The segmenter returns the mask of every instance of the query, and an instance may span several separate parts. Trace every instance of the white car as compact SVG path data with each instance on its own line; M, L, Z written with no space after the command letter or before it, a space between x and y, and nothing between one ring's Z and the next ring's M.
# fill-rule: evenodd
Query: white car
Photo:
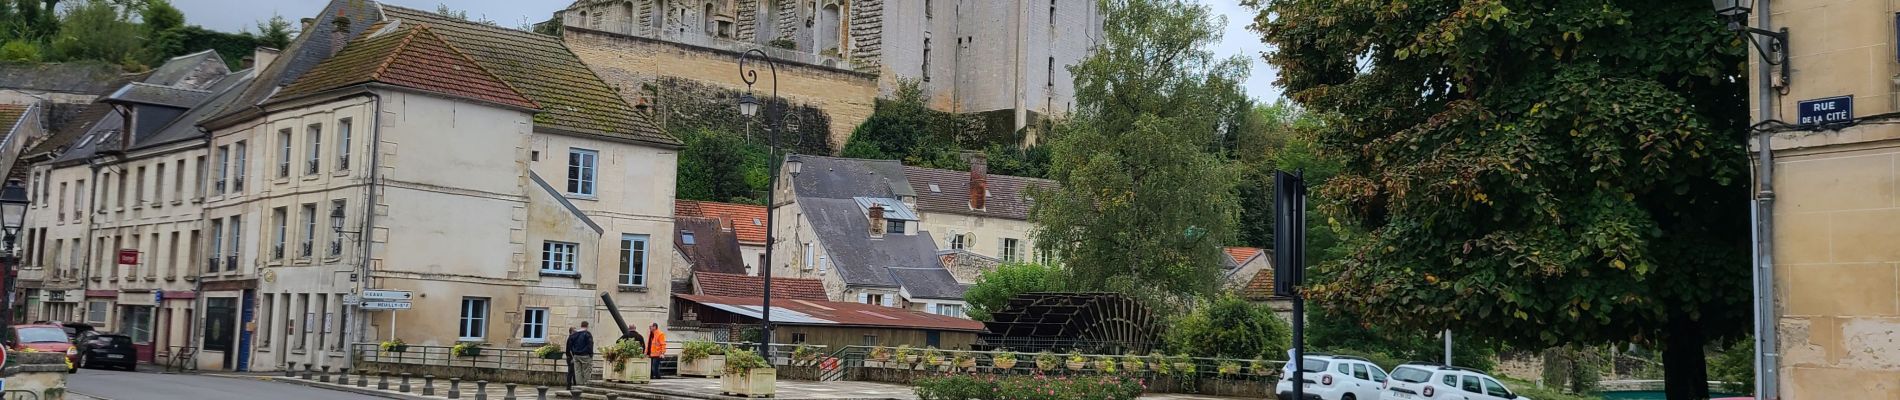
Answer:
M1309 353L1304 357L1303 368L1305 372L1303 390L1305 400L1377 400L1383 383L1387 377L1385 371L1364 358ZM1275 388L1280 400L1292 400L1292 370L1289 362L1282 372L1283 377Z
M1531 400L1513 393L1496 379L1480 371L1472 369L1420 363L1409 363L1398 366L1392 371L1381 396L1381 400Z

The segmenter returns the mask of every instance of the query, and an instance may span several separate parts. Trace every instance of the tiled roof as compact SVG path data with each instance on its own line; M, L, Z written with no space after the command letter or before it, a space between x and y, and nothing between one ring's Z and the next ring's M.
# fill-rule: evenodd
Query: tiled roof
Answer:
M690 264L694 272L734 273L739 274L746 273L747 267L738 243L732 233L722 231L719 220L711 218L678 216L674 218L676 230L674 244Z
M449 44L428 26L385 22L371 27L367 34L347 44L342 51L320 64L280 91L272 99L287 99L370 82L378 82L452 96L523 108L535 109L539 106L498 77Z
M0 135L3 135L11 131L18 122L25 114L28 108L26 105L0 104Z
M773 302L772 307L772 323L780 325L852 326L903 329L943 330L977 332L984 330L984 324L976 321L905 309L858 303L802 300ZM755 319L760 317L760 297L733 297L679 294L674 296L684 300Z
M82 61L61 63L0 63L0 88L70 93L95 94L113 89L131 80L132 76L125 75L118 65L104 62Z
M1273 268L1264 268L1256 272L1253 276L1241 290L1241 295L1244 299L1251 300L1265 300L1276 299L1280 297L1275 295L1274 272Z
M210 97L211 91L152 84L141 82L133 82L112 93L101 101L106 101L148 104L182 109L189 108Z
M313 22L300 31L287 47L280 52L278 57L268 65L262 65L252 84L246 86L234 100L212 112L212 116L200 122L209 128L217 129L262 116L262 109L257 106L282 87L290 84L327 59L333 52L332 34L337 32L337 18L348 21L343 37L355 37L381 19L380 5L372 0L329 0L322 11L313 15Z
M637 112L609 85L590 69L556 37L445 17L434 12L386 5L382 9L386 18L429 25L451 44L500 77L529 98L541 105L543 113L534 117L537 125L568 131L628 139L673 146L679 145L680 141L658 129L645 114Z
M923 211L1026 220L1032 203L1029 192L1031 187L1056 188L1058 183L1050 180L1006 175L987 174L985 179L989 194L983 211L970 209L970 172L906 166L903 171L916 193L917 208Z
M1264 250L1259 248L1243 247L1225 247L1225 252L1233 261L1234 265L1238 266L1244 264L1255 256L1262 254Z
M762 289L764 286L762 277L738 274L697 272L693 274L697 294L714 296L737 297L763 297ZM806 279L777 277L773 279L773 299L778 300L805 300L821 302L829 300L821 281L816 279Z
M947 300L962 300L968 286L958 282L948 270L942 267L914 268L888 268L894 279L912 298Z
M767 242L765 220L767 213L766 208L762 206L688 200L675 200L675 217L702 217L719 219L735 232L741 244L754 244L761 245Z

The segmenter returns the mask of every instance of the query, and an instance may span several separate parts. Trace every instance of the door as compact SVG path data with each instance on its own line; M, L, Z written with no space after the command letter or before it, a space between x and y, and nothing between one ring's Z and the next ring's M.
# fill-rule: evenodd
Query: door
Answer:
M207 351L217 351L223 354L223 364L227 369L235 365L234 358L236 352L232 351L233 331L235 325L236 309L236 302L234 298L222 297L207 299L207 304L203 330L204 336L202 347Z
M1464 375L1460 377L1460 384L1457 392L1465 399L1470 400L1495 400L1486 394L1478 377L1470 375Z
M1488 395L1495 399L1503 400L1508 399L1513 399L1517 397L1497 381L1488 377L1484 377L1480 379Z
M1353 363L1351 367L1352 368L1351 381L1355 382L1352 391L1357 399L1378 399L1377 391L1379 387L1378 383L1372 381L1368 365L1363 363Z
M228 329L237 333L238 337L237 346L230 353L237 353L234 371L249 371L249 365L254 334L251 323L256 319L255 315L257 303L254 291L247 289L242 292L239 314L239 318L226 325Z

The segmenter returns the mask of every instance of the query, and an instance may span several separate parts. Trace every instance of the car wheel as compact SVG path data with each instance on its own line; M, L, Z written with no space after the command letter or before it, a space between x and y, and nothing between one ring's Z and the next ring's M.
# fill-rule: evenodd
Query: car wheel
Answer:
M90 356L80 356L75 364L74 370L90 368Z
M1348 393L1342 396L1342 400L1356 400L1356 395L1351 393Z

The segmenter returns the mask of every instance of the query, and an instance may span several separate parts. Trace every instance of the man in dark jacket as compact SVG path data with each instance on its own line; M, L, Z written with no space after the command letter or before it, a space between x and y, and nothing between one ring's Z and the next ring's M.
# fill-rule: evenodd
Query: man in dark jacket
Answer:
M574 329L567 338L566 347L568 351L569 366L568 385L569 389L579 383L585 383L592 371L592 359L594 352L594 346L593 337L588 329L588 322L582 320L578 328Z

